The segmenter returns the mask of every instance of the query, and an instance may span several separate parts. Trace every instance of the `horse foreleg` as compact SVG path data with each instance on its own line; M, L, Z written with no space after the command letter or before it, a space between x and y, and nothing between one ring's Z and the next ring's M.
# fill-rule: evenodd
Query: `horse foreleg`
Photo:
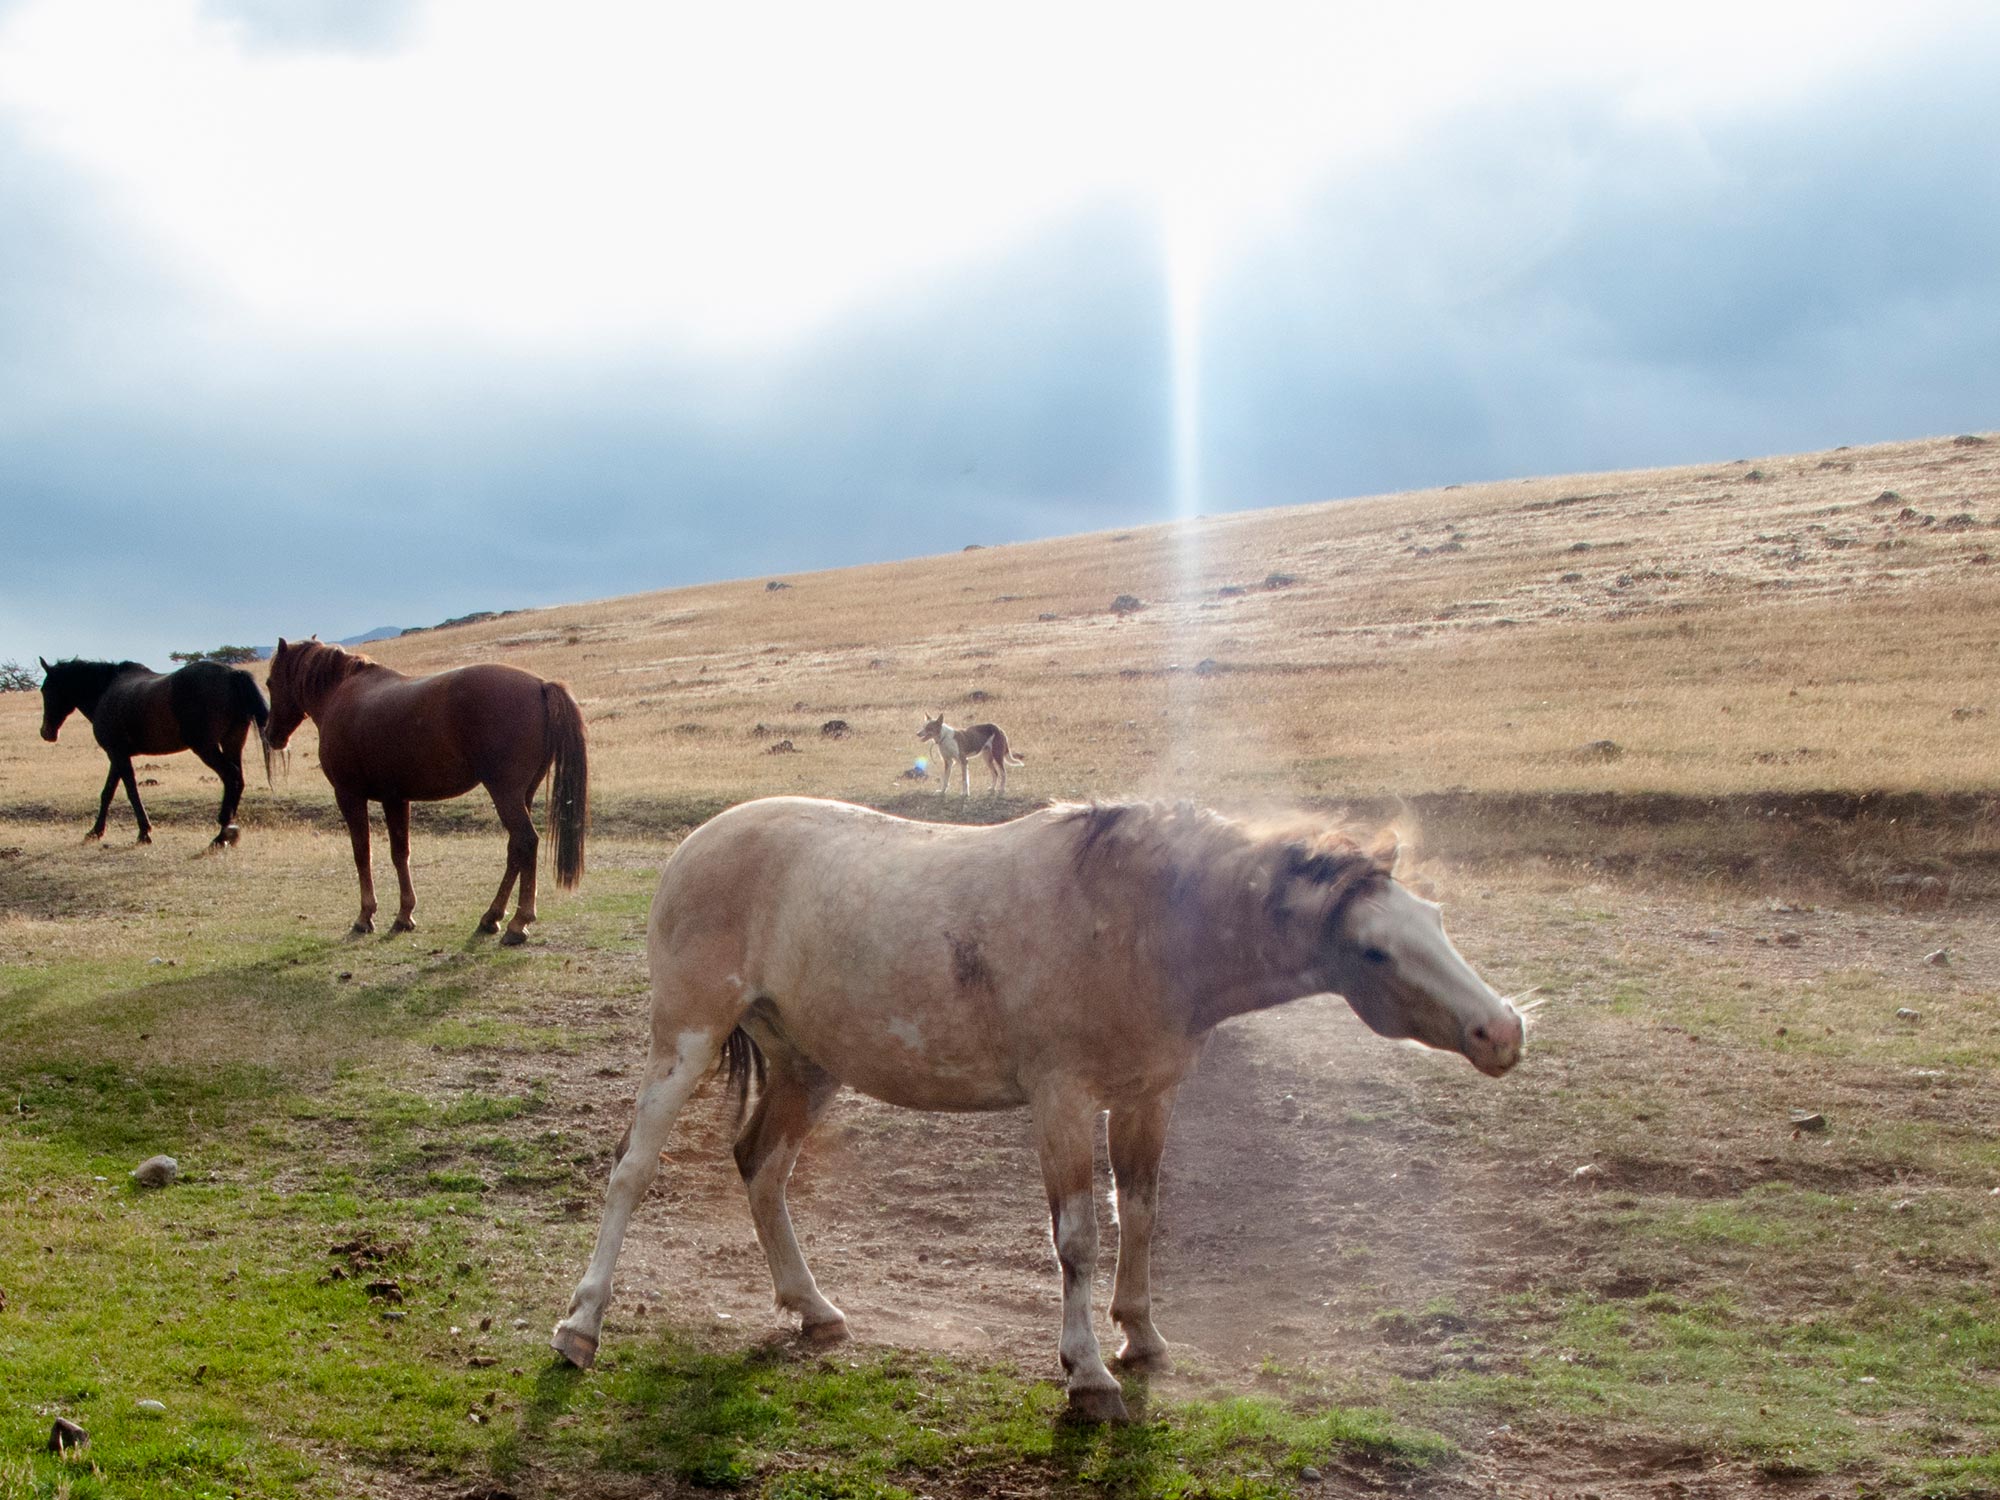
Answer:
M392 933L416 930L413 915L416 900L409 869L409 826L410 806L407 800L383 802L384 817L392 861L399 882L399 910L391 928Z
M1104 1363L1093 1326L1093 1281L1099 1245L1092 1189L1095 1110L1087 1100L1066 1091L1036 1098L1032 1111L1035 1137L1051 1213L1053 1241L1063 1280L1063 1321L1058 1353L1066 1375L1069 1407L1074 1415L1093 1421L1129 1421L1119 1384Z
M592 1259L569 1304L567 1314L554 1328L550 1345L572 1364L585 1369L594 1364L603 1320L612 1289L612 1275L629 1221L657 1174L661 1149L680 1109L716 1059L727 1032L688 1030L673 1038L673 1052L663 1055L663 1037L656 1032L633 1117L609 1182L605 1208Z
M115 773L122 782L138 826L137 843L149 845L151 824L140 799L133 765L129 756L123 756L115 764Z
M373 916L377 908L373 886L367 808L367 799L359 793L336 789L336 802L349 830L361 897L360 910L351 930L355 935L370 933L374 930Z
M1155 1222L1157 1187L1174 1092L1170 1089L1141 1104L1112 1110L1108 1121L1109 1152L1115 1185L1120 1240L1110 1314L1126 1335L1116 1359L1123 1369L1162 1372L1169 1364L1167 1346L1152 1322L1150 1302L1150 1251Z
M755 1228L771 1270L777 1306L800 1314L802 1334L818 1341L832 1341L846 1336L845 1315L822 1295L806 1263L790 1222L785 1189L804 1140L841 1086L834 1077L816 1068L804 1079L788 1067L774 1066L754 1113L735 1144L734 1155L747 1189Z
M493 902L477 927L482 934L496 932L505 913L508 898L518 877L520 884L520 898L502 941L506 947L526 943L526 927L536 920L536 881L539 841L528 806L532 789L518 800L504 799L495 791L492 800L508 834L508 854L506 870Z
M108 809L122 778L118 759L114 757L111 761L100 799L100 807L95 823L85 836L86 841L101 839L105 834L108 817Z

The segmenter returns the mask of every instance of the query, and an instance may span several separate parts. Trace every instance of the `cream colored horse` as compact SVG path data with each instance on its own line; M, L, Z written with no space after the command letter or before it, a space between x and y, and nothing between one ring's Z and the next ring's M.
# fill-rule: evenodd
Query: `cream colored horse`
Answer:
M1162 1369L1168 1351L1150 1316L1149 1263L1157 1178L1174 1094L1211 1028L1227 1018L1317 993L1340 993L1374 1031L1460 1053L1495 1077L1521 1057L1523 1017L1479 978L1446 938L1436 909L1393 880L1393 848L1367 851L1325 827L1257 828L1185 805L1056 806L995 827L932 826L833 801L776 797L734 807L694 832L667 863L650 914L647 951L653 991L651 1046L633 1120L611 1178L596 1251L551 1344L579 1367L593 1363L626 1224L653 1180L675 1115L719 1057L742 1087L756 1064L769 1065L760 1097L734 1148L780 1307L798 1313L806 1335L844 1335L845 1317L817 1288L786 1213L785 1186L805 1137L843 1084L900 1107L933 1110L1030 1109L1063 1280L1061 1354L1071 1408L1090 1419L1123 1419L1121 1389L1100 1355L1091 1309L1098 1236L1092 1198L1094 1122L1106 1110L1121 1237L1110 1314L1125 1332L1118 1360L1129 1369Z

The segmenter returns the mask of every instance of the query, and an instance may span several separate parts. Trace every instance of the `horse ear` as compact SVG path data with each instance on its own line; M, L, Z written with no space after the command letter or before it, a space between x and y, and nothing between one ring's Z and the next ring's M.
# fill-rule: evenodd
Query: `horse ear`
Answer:
M287 650L288 644L284 638L279 637L273 654L274 660L276 656L283 654Z
M1404 845L1394 829L1383 829L1369 847L1368 853L1383 873L1393 875Z
M38 656L38 660L45 674L50 668L49 664L45 659Z

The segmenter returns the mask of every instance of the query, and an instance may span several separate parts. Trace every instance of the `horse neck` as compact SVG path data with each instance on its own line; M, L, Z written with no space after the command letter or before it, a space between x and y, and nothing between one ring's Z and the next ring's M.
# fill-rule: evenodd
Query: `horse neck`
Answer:
M114 679L137 663L79 662L70 665L65 674L67 685L71 688L72 708L94 723L101 700Z
M389 670L367 659L324 648L291 672L290 688L304 714L316 722L326 700L336 688L361 672L372 669Z
M1150 875L1167 890L1165 981L1178 993L1192 1030L1200 1033L1231 1017L1278 1005L1322 990L1313 936L1271 910L1269 894L1274 872L1268 851L1247 844L1233 848L1190 851L1178 867L1170 860Z

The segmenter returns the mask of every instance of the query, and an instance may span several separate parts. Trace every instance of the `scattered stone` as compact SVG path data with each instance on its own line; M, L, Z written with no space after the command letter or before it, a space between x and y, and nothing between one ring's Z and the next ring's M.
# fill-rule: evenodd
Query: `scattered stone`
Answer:
M766 588L767 592L772 592L790 589L792 586L787 582L780 580L767 581Z
M90 1440L88 1432L78 1424L66 1418L58 1418L54 1421L46 1447L51 1452L62 1452L87 1446Z
M1040 612L1037 616L1038 622L1051 622L1056 621L1059 617L1056 613L1050 612Z
M1268 590L1274 590L1294 586L1298 581L1297 576L1275 571L1266 575L1263 586Z
M968 692L965 701L975 703L984 703L992 700L992 694L985 690L976 689Z
M975 543L965 544L961 551L969 552L981 550L985 550L985 544Z
M525 1318L517 1317L513 1322L513 1327L518 1330L526 1329L530 1326L529 1321Z
M1803 942L1803 935L1795 931L1784 931L1776 934L1775 940L1780 946L1791 947L1801 946Z
M1242 596L1248 592L1244 587L1236 585L1222 585L1217 590L1218 597L1226 598Z
M1795 1132L1814 1133L1824 1132L1827 1128L1827 1121L1822 1113L1794 1110L1790 1112L1790 1122Z
M1951 957L1949 949L1941 947L1925 955L1924 963L1935 966L1949 966L1951 962Z
M1895 1013L1897 1019L1907 1022L1913 1022L1920 1019L1920 1012L1910 1007L1899 1007Z
M1965 721L1985 716L1987 710L1983 707L1957 707L1952 710L1951 718L1956 721Z
M1953 446L1960 447L1970 447L1985 446L1989 440L1984 437L1972 434L1961 434L1952 439Z
M1215 658L1203 658L1194 668L1196 675L1205 677L1213 675L1222 670L1221 665Z
M1302 1466L1298 1473L1300 1480L1307 1483L1318 1483L1324 1478L1322 1471L1312 1465Z
M772 755L799 753L791 739L787 738L778 741L769 746L765 753Z
M164 1403L156 1399L141 1399L135 1402L135 1409L141 1412L157 1415L164 1414L167 1409Z
M1123 615L1137 612L1145 607L1143 602L1135 596L1128 594L1120 594L1112 602L1110 608L1114 614Z
M178 1162L173 1156L161 1154L151 1157L140 1164L130 1175L141 1187L158 1188L171 1184L178 1176Z
M1902 499L1899 493L1893 490L1884 490L1878 495L1873 503L1877 505L1891 505L1900 504Z
M1576 753L1582 759L1590 760L1611 761L1622 757L1624 750L1618 743L1610 739L1599 739L1581 746Z
M1603 1168L1593 1163L1587 1163L1575 1169L1571 1174L1572 1181L1585 1182L1597 1180L1604 1175Z
M900 774L899 779L915 781L927 780L929 774L925 765L915 764Z
M834 718L823 723L819 731L822 737L838 739L846 736L850 731L850 725L844 719Z
M760 721L753 725L749 733L751 737L760 739L767 738L776 732Z
M498 1361L496 1357L488 1355L473 1355L468 1358L467 1365L471 1368L486 1368L497 1365Z

